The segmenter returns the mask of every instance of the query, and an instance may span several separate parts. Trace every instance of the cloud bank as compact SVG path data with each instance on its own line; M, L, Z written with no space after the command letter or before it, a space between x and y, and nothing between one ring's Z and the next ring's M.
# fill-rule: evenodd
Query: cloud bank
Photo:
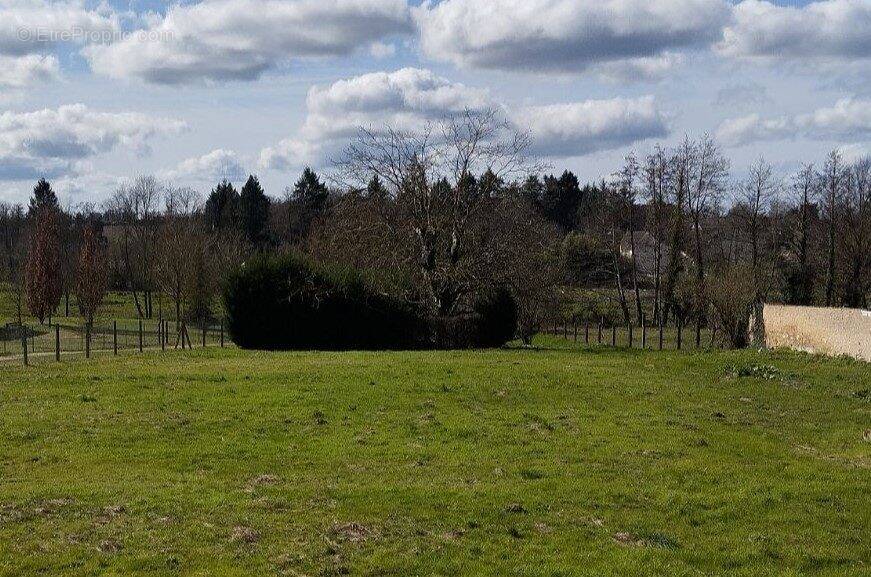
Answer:
M117 43L89 46L84 52L94 71L116 78L135 78L156 84L179 84L257 79L265 72L300 58L346 56L360 49L373 46L390 36L412 31L411 16L405 0L204 0L196 3L172 5L164 16L139 33L130 35Z

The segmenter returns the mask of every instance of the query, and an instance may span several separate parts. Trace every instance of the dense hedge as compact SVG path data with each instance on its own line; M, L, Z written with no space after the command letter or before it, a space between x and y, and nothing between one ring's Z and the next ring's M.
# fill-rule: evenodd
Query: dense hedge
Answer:
M276 257L258 257L248 262L231 276L225 288L224 296L230 334L237 345L244 348L284 350L412 349L426 345L426 327L411 307L369 290L360 275L352 271L320 266L296 255L284 255Z
M430 319L412 306L393 298L374 292L357 271L323 266L293 254L280 256L262 256L249 261L233 274L225 287L224 298L229 330L234 342L242 348L272 350L363 350L492 347L500 346L513 338L516 327L516 306L506 290L498 290L476 303L474 313L450 318Z

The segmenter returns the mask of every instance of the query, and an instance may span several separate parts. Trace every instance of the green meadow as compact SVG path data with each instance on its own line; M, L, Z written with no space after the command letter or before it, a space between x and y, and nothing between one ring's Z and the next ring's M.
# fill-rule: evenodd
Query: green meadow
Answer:
M729 352L649 352L576 347L560 339L543 339L535 347L473 352L340 353L255 353L235 349L135 354L23 367L16 363L0 364L0 575L591 575L868 575L871 563L871 371L866 363L787 353Z

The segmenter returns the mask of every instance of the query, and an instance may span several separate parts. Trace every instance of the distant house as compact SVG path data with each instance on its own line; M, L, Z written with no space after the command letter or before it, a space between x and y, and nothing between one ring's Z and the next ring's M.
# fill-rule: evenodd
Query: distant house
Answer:
M634 240L635 259L639 275L643 277L654 278L656 273L657 252L657 242L654 236L646 231L634 231ZM660 275L662 276L668 268L671 261L671 251L668 243L664 241L659 248L660 258ZM633 246L631 235L628 231L623 237L620 244L620 252L622 257L626 259L633 259ZM686 253L682 257L687 258Z

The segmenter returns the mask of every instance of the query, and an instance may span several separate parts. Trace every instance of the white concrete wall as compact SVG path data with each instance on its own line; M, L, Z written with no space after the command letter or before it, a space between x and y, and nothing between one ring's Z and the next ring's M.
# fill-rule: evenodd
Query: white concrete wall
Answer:
M845 355L871 362L871 311L850 309L765 305L764 314L766 345L770 348L785 348L829 355Z

